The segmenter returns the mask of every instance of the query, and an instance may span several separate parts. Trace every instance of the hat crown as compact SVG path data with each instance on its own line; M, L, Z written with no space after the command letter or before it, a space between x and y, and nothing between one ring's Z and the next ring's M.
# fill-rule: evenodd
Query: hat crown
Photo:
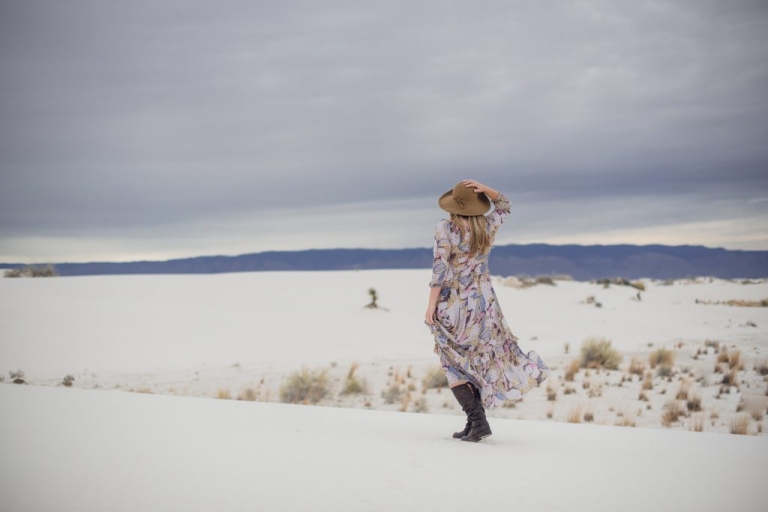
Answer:
M467 216L481 215L487 212L490 208L490 199L483 193L479 193L475 192L473 187L466 187L463 182L459 182L453 188L441 196L438 202L442 209L451 213Z

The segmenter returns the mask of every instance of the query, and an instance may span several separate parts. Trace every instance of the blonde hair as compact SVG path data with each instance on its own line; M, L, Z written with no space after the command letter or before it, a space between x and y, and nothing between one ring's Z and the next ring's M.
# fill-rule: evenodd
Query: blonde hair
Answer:
M451 221L461 228L462 234L469 232L470 253L474 256L487 253L491 248L493 241L490 234L487 229L487 220L485 215L465 216L451 213Z

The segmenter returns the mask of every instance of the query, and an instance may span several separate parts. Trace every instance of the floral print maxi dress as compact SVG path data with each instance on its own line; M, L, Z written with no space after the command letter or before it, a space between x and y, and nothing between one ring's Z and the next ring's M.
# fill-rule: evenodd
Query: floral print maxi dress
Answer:
M517 344L518 338L512 334L505 320L492 285L488 268L488 253L473 257L469 255L469 240L463 240L460 228L448 220L441 220L436 227L431 287L442 287L438 299L435 324L428 325L434 337L437 352L450 385L470 382L480 389L484 408L493 409L505 402L517 400L549 376L549 370L534 350L525 355ZM488 231L493 240L498 229L510 213L510 203L506 197L499 193L493 212L486 216Z

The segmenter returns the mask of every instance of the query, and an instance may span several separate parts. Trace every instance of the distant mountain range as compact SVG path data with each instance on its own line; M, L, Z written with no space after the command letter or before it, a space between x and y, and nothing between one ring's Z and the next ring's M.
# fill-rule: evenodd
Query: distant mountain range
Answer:
M768 277L768 251L729 250L699 246L631 245L564 245L529 244L498 246L493 248L490 258L490 270L493 275L527 275L568 274L578 281L609 277L669 279L696 276L711 276L723 278L753 278ZM256 271L383 269L429 269L432 262L432 250L428 248L409 249L334 249L262 252L232 256L207 256L159 261L66 263L52 264L61 276L123 274L199 274ZM25 265L9 263L0 265L4 268L17 268Z

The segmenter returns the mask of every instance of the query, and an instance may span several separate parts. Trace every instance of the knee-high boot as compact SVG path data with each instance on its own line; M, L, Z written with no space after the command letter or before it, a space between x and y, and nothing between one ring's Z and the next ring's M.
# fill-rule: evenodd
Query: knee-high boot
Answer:
M464 431L455 433L453 437L459 437L458 434L462 434L460 439L464 441L476 442L492 434L490 427L485 416L485 412L481 403L479 390L471 384L467 383L451 388L454 395L464 411L467 415L468 421Z

